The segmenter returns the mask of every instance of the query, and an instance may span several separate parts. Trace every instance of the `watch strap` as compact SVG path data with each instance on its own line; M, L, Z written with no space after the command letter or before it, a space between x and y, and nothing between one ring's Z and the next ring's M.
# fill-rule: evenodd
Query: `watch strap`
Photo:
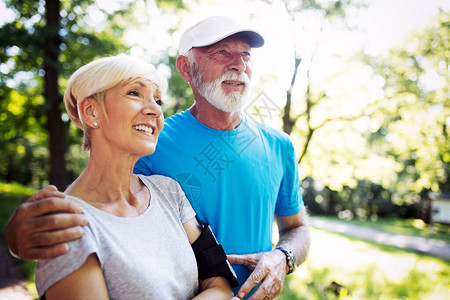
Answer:
M296 260L295 256L293 252L282 247L277 247L274 249L282 251L285 254L286 258L286 262L289 269L287 275L288 275L294 272L297 266L296 265Z

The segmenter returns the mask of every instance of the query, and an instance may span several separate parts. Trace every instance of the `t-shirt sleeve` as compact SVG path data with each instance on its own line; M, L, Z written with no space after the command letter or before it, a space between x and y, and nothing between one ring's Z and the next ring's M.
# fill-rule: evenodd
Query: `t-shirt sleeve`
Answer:
M84 225L83 230L83 236L79 239L68 243L69 247L69 251L65 254L51 259L47 259L39 260L35 269L35 282L39 297L42 297L49 288L58 281L80 268L84 263L86 259L90 254L95 253L99 256L99 251L90 227Z
M294 148L291 141L289 139L286 143L286 150L282 152L286 155L283 157L284 162L283 167L283 177L277 199L277 202L275 210L275 214L283 216L287 216L292 215L299 213L304 206L300 185L300 181L298 171L298 165L296 157Z
M174 190L176 190L176 194L175 194L177 198L176 201L178 205L180 218L181 223L184 223L190 220L195 217L196 214L191 205L184 192L178 182L172 179L172 182Z

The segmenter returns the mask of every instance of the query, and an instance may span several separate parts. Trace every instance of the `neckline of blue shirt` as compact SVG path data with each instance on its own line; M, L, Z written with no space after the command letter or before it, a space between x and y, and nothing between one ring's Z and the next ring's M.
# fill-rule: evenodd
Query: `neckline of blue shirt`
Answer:
M221 130L212 128L202 123L197 119L193 116L189 109L188 109L184 111L188 120L209 131L219 133L227 132L230 133L238 133L244 130L247 123L247 116L243 113L241 111L241 115L242 119L239 125L235 128L231 130Z

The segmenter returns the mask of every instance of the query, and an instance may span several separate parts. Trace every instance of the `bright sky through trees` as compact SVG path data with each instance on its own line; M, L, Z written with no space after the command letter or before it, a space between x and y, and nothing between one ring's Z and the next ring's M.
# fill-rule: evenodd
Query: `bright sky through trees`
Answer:
M186 9L177 9L170 5L157 7L154 1L132 0L134 11L123 20L117 13L116 25L125 29L123 36L130 54L146 58L155 64L170 77L168 54L172 66L181 32L196 21L210 15L226 14L248 19L265 36L266 46L253 51L254 64L253 93L250 98L250 104L262 92L278 109L279 113L263 122L280 130L285 123L281 117L294 69L294 44L297 56L302 58L292 93L292 105L291 116L298 117L291 127L291 136L300 160L305 152L309 155L299 164L302 177L310 176L335 190L340 190L343 185L355 185L358 180L367 179L386 188L397 179L397 173L402 170L404 160L433 161L441 154L430 140L442 136L441 117L445 108L442 95L448 84L442 71L447 69L444 60L441 67L439 60L445 49L431 57L418 48L418 35L410 39L409 32L420 33L440 11L450 11L450 0L353 0L345 8L345 18L324 18L324 9L307 10L303 7L297 10L294 21L287 12L283 0L185 0ZM61 11L61 16L70 20L81 19L90 31L93 27L99 35L111 28L105 28L107 14L113 14L131 0L100 0L86 8L88 16L84 17L80 7L75 7L73 12ZM34 73L19 71L5 81L8 87L15 88L18 82L31 86L36 82ZM422 94L426 94L432 108L422 107L424 120L435 120L430 129L418 125L417 105ZM20 50L16 45L6 49L8 60L0 63L0 74L7 74L14 69L14 53ZM12 11L5 9L4 0L0 0L0 26L17 18ZM368 135L379 134L383 144L380 151L371 153ZM397 101L412 103L410 111L404 115L398 110L389 115L388 108L396 108ZM428 176L419 187L438 189L435 176ZM439 165L424 164L419 173L443 171ZM411 151L425 142L430 144L423 157ZM33 25L41 16L37 14L23 23L27 29L34 30ZM387 54L394 46L409 52L407 56ZM189 98L171 93L166 102L170 108L180 97ZM401 159L394 158L387 144L404 153ZM377 69L377 58L390 61L389 67ZM398 78L391 83L391 93L386 94L387 78ZM181 82L171 84L172 89L189 89ZM412 69L415 59L425 71ZM331 0L316 0L317 3L336 4ZM306 116L308 104L314 105L312 113ZM419 129L413 132L407 118ZM367 3L368 7L356 8L357 3ZM373 56L372 61L364 61L364 55ZM402 96L404 87L409 93L407 99ZM420 134L429 137L426 141L419 140ZM407 76L400 78L403 70L408 70ZM80 52L72 51L71 55L81 56ZM386 70L397 76L387 76ZM313 151L305 151L305 144ZM291 0L292 5L302 1ZM408 182L404 189L411 189ZM447 47L443 42L439 49ZM340 1L342 6L349 1ZM400 117L405 122L397 122ZM447 115L447 126L450 121Z
M136 46L132 48L135 54L154 53L172 46L175 52L182 29L208 15L229 14L244 18L251 18L251 23L266 37L266 45L262 48L254 51L255 77L255 94L263 91L282 105L285 100L284 92L288 87L293 69L293 46L295 42L299 57L308 58L314 51L316 56L314 69L318 78L323 78L325 74L334 73L338 70L349 73L345 81L340 81L340 89L353 88L359 83L364 85L369 75L365 69L349 70L345 60L361 49L366 53L372 55L384 54L391 47L402 44L409 32L423 28L432 16L436 15L440 9L445 11L450 9L450 1L442 0L377 0L369 1L369 7L349 11L347 23L355 29L351 31L339 25L325 27L322 34L318 33L322 22L320 16L312 14L306 14L292 23L281 1L275 1L270 5L264 1L245 1L235 0L229 1L210 0L206 1L186 1L190 12L181 14L181 29L169 37L164 29L175 25L178 21L175 16L170 16L151 6L140 14L147 14L150 25L144 24L130 31L129 41ZM375 88L380 84L372 80L371 84ZM361 102L361 95L355 92L355 97ZM271 76L270 85L267 85L267 79ZM262 81L264 82L263 87L257 84Z

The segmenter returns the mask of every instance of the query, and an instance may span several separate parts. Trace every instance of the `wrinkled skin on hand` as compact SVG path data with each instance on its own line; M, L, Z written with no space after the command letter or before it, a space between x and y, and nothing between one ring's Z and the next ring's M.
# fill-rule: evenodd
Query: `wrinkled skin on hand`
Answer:
M55 186L47 186L34 194L25 202L17 208L7 225L5 232L5 238L11 253L15 256L27 260L43 259L65 254L68 250L67 242L81 237L83 232L81 226L86 225L88 221L86 217L82 214L82 208L77 203L65 199L63 193L59 192Z
M274 251L253 254L239 255L228 255L228 259L231 264L241 264L253 271L247 280L242 286L237 295L241 300L256 286L261 282L261 284L251 297L248 300L273 299L278 296L281 292L287 271L286 259L284 253L278 250L272 250Z

